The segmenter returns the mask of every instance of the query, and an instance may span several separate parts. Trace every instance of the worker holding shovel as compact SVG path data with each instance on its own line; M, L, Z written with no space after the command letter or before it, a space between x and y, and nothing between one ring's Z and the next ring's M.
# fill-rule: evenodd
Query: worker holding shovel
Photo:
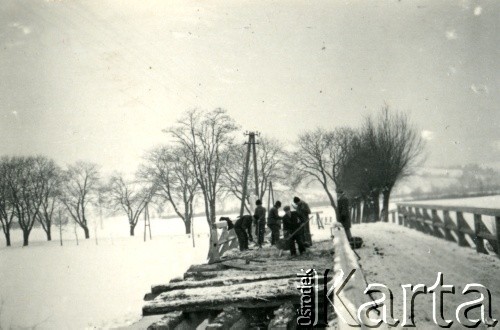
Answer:
M279 245L288 244L292 257L297 255L295 243L297 243L300 255L302 255L306 250L303 240L303 231L304 224L296 211L292 212L289 206L284 206L285 215L283 217L283 227L285 235L285 239L280 241ZM284 249L284 247L277 246L281 249Z

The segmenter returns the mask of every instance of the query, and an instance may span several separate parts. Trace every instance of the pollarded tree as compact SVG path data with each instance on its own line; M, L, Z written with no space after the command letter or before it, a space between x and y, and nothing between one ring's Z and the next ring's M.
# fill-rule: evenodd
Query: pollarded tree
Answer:
M191 156L186 148L182 147L176 147L162 146L151 151L147 156L147 163L143 165L140 171L140 176L153 184L157 185L156 193L158 197L170 203L176 213L185 224L185 233L190 235L193 215L193 206L194 200L198 192L199 185L196 176L193 163L190 159Z
M228 151L232 146L233 136L238 127L233 119L229 116L225 110L219 108L209 112L200 111L195 109L190 111L172 127L166 130L173 138L176 143L187 151L188 158L192 165L197 180L203 196L206 218L211 229L210 240L210 250L210 254L216 246L217 234L214 226L216 219L216 209L217 201L220 197L222 193L221 176L226 166L228 166Z
M334 193L339 184L340 177L339 177L342 164L346 161L351 141L355 134L353 130L349 128L336 128L330 131L319 128L300 135L296 144L298 149L290 155L288 162L288 173L297 180L293 183L296 185L303 181L316 181L320 183L328 197L331 205L337 213L337 205Z
M155 185L145 186L137 182L126 182L122 175L116 174L111 177L109 185L110 203L116 208L121 208L127 215L130 231L130 236L134 236L134 231L141 214L147 206L155 192Z
M68 166L67 170L64 172L63 177L61 200L73 220L84 230L86 240L90 237L88 225L87 213L89 204L96 200L99 186L99 173L97 165L92 163L79 161L72 165Z
M380 180L380 190L383 196L383 210L382 215L384 221L388 221L388 211L390 195L395 184L400 180L412 174L415 167L421 159L422 154L424 150L424 143L420 133L412 124L409 117L405 113L396 111L390 111L389 106L384 106L376 118L368 117L363 128L363 136L364 142L370 151L375 153L376 157L376 161L374 162L375 170ZM376 203L378 206L378 197Z
M340 168L339 173L339 188L345 192L349 198L353 201L353 205L356 209L357 220L359 220L361 215L361 202L364 202L363 213L364 222L370 217L374 219L377 215L374 207L373 196L375 194L379 195L380 179L375 165L377 161L376 155L365 142L360 130L352 139L348 151L347 156Z

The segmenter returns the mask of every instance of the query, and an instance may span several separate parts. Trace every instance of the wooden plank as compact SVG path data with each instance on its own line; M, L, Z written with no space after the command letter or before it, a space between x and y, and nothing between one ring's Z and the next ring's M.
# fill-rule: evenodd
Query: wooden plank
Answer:
M462 212L458 211L457 213L456 211L457 221L457 229L456 233L458 237L458 242L459 246L469 247L470 245L467 241L465 237L465 232L463 231L472 231L465 220Z
M350 247L349 242L343 229L340 227L336 229L333 241L335 252L334 263L333 268L334 272L334 278L340 278L348 275L352 270L354 275L346 282L344 287L341 291L337 292L333 300L335 310L345 316L345 322L338 322L339 329L352 329L351 324L359 324L356 314L358 306L366 302L367 297L364 293L367 283L360 265L354 252ZM364 312L361 316L361 324L368 324L370 315L364 315ZM387 329L386 325L382 324L381 329ZM333 279L330 283L333 285Z
M229 279L235 276L243 275L248 274L255 274L256 272L249 271L245 271L233 269L225 269L220 271L200 272L187 272L183 275L185 280L204 280L214 278L227 278Z
M267 267L255 265L256 264L246 264L234 261L227 261L220 263L224 266L229 268L233 268L242 270L255 271L266 271Z
M415 214L412 207L408 207L408 221L409 227L415 229L420 230L417 224Z
M187 272L199 272L204 271L202 272L215 271L219 271L225 269L223 266L218 263L214 263L212 264L206 264L192 265L188 268Z
M490 233L485 233L484 231L480 233L479 232L478 236L484 239L487 239L489 241L496 241L496 239L495 235L494 235Z
M481 214L474 214L474 223L475 233L473 237L474 241L476 245L476 251L479 253L488 254L484 244L484 239L479 235L482 231L483 224L482 223L482 218Z
M444 226L444 223L439 216L437 211L436 209L432 209L431 211L432 217L433 232L434 236L441 238L444 238L445 234L444 236L441 230Z
M425 232L426 233L434 236L434 232L433 221L431 220L425 220L421 222L424 228Z
M196 303L193 301L183 301L179 304L173 305L166 302L162 304L154 304L144 305L142 311L144 316L163 314L171 311L182 310L188 312L199 312L209 310L219 311L230 305L237 308L257 309L270 308L275 308L287 302L291 302L294 304L300 304L300 298L296 295L290 294L289 296L281 295L277 298L276 297L256 298L249 298L237 300L236 299L214 300L210 302L204 302Z
M284 273L279 274L273 273L257 273L253 272L247 275L219 278L197 281L186 281L163 284L153 285L151 291L154 294L159 294L163 292L193 288L209 287L216 286L221 286L253 282L278 279L288 278L292 279L297 277L296 274Z
M449 241L455 242L457 241L453 235L452 236L451 231L457 231L457 227L453 221L450 216L449 211L443 211L444 225L445 238Z
M461 233L470 235L471 236L475 236L475 231L473 229L467 228L461 228L460 231Z
M415 220L416 220L417 225L420 229L419 230L427 234L429 233L429 231L421 210L420 208L415 208L416 212L415 211L416 216Z
M300 292L295 288L296 280L282 279L262 281L251 283L235 284L230 286L197 288L164 292L152 301L146 302L143 308L143 315L159 314L177 310L191 311L206 310L220 310L229 305L236 307L274 306L290 299L295 301L299 298Z
M397 210L398 208L397 214L398 212L398 224L401 225L405 225L405 223L404 218L406 214L405 209L406 211L406 208L398 205Z
M475 214L479 214L497 217L500 216L500 209L492 208L471 207L453 206L439 205L420 203L412 203L406 202L408 203L397 203L398 206L416 207L430 209L443 210L454 212L470 213Z
M496 252L499 256L500 254L500 216L496 216L498 217L495 217L495 227L496 237Z

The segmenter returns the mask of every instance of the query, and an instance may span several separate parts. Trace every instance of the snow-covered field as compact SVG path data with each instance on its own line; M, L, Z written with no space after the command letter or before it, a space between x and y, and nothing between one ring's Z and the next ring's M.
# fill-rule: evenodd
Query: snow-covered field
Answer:
M208 227L204 218L195 218L195 249L191 238L184 234L184 224L179 220L152 219L151 224L153 240L143 241L144 225L142 221L137 225L135 237L129 237L127 220L123 217L106 218L102 223L91 223L91 239L83 240L83 231L78 228L79 246L76 242L73 224L63 230L64 246L60 246L58 228L53 228L53 241L47 242L41 229L34 229L30 238L30 246L22 248L22 233L17 230L12 233L13 247L6 248L4 238L0 236L0 296L2 303L0 309L0 328L74 329L109 328L129 325L140 320L144 294L149 292L152 284L164 283L174 277L181 276L191 264L204 262L207 256L208 244ZM330 234L328 229L318 231L315 222L311 228L315 239L327 239ZM324 211L321 216L333 217L333 208L321 208L312 211ZM97 228L97 244L95 238Z
M9 248L2 246L0 252L0 328L16 328L35 327L45 329L66 329L107 328L127 325L141 318L142 296L150 290L151 284L166 282L171 278L181 275L190 264L202 262L206 259L208 239L205 219L196 219L195 234L196 249L192 247L192 239L183 234L183 223L178 220L164 220L156 219L151 221L153 239L143 242L143 223L138 224L135 237L128 237L127 219L118 217L104 220L103 227L97 226L97 244L95 238L95 229L91 228L91 239L84 241L82 231L78 228L79 244L77 246L72 225L65 229L63 246L60 247L58 229L54 228L54 241L45 242L42 229L34 229L28 247L22 247L22 237L20 231L13 231L13 246Z

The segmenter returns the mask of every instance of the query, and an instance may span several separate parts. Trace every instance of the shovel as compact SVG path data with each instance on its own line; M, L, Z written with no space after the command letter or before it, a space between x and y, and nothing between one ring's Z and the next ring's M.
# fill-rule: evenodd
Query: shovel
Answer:
M276 243L276 247L280 250L279 255L279 257L281 257L284 250L289 250L290 248L290 238L294 235L308 223L310 219L308 219L297 228L292 234L288 236L288 238L279 239Z

